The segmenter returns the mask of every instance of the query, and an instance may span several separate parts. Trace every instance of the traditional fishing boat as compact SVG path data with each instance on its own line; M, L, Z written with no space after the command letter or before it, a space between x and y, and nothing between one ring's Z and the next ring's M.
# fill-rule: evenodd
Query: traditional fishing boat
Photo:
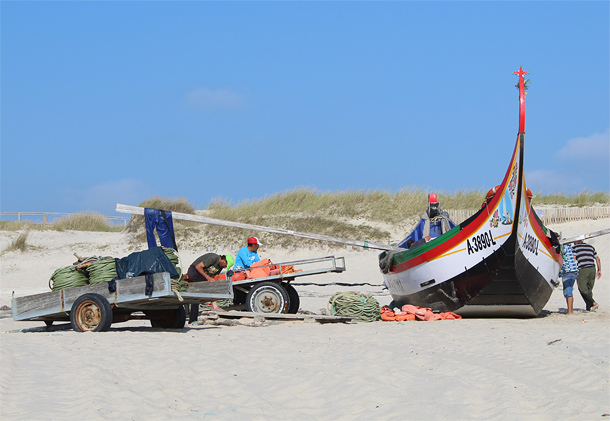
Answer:
M525 84L523 76L528 73L519 68L515 73L519 78L519 130L513 154L502 183L490 191L480 210L462 223L456 225L437 207L433 197L417 228L399 244L400 249L383 251L378 257L385 284L392 296L394 306L410 304L428 307L438 311L455 311L462 314L537 316L548 301L556 285L561 261L557 239L554 233L544 226L531 205L531 194L525 183L524 170ZM411 245L411 240L421 240Z

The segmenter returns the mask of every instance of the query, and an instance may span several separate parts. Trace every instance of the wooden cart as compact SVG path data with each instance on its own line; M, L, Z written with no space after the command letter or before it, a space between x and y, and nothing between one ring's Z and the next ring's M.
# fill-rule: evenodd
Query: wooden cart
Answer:
M223 280L208 282L189 283L187 292L172 291L170 275L166 272L118 280L113 284L107 282L26 296L12 298L13 320L18 321L44 321L49 327L56 321L69 321L75 331L107 331L113 323L136 319L149 319L153 327L162 328L183 328L186 321L185 304L197 305L207 302L223 299L232 299L234 303L231 309L246 309L251 312L268 313L289 313L296 314L300 305L300 299L296 289L289 283L298 277L319 274L346 271L344 257L327 256L318 258L286 262L274 265L281 269L292 266L298 271L270 276L237 281Z
M300 306L300 300L297 290L289 283L299 277L327 273L339 273L346 270L344 257L327 256L318 258L292 261L276 264L272 264L282 271L287 267L293 267L298 272L285 273L265 277L246 279L232 282L234 293L233 301L235 305L231 309L245 309L250 312L265 313L287 313L296 314Z
M114 323L135 319L149 319L153 327L164 328L183 328L186 320L185 304L196 304L223 299L233 299L233 289L230 281L205 282L189 284L188 291L184 292L172 291L171 280L168 272L163 272L150 275L118 280L113 284L107 282L26 296L12 298L13 320L18 321L43 321L49 326L56 321L69 321L75 331L106 331Z

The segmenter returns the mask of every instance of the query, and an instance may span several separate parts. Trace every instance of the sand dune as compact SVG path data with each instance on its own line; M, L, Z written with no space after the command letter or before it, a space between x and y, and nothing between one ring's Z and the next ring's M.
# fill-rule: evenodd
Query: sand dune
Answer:
M152 329L148 321L133 321L115 325L106 333L77 333L70 330L21 333L15 331L43 326L41 322L14 322L11 317L0 319L0 414L3 419L147 419L289 420L418 419L597 419L610 412L610 275L610 235L590 240L602 258L603 278L596 283L595 296L601 307L596 313L585 312L581 296L575 295L575 315L565 316L565 302L560 288L554 292L541 317L533 319L467 319L456 321L331 324L272 322L260 327L238 326L196 326L177 331ZM2 255L0 305L10 305L11 294L24 295L48 291L48 279L56 268L70 265L75 259L72 254L122 257L135 250L126 247L124 233L31 232L27 242L36 248L27 252L9 252ZM282 251L261 249L260 254L277 262L332 254L346 257L347 272L301 278L318 284L344 282L382 284L377 265L377 254L371 251L323 250ZM382 306L392 299L379 286L347 287L298 285L302 309L318 312L335 292L347 289L374 294ZM604 220L555 225L550 227L567 237L608 227L610 221ZM0 231L0 248L4 249L19 233ZM195 250L181 251L182 260L187 264L203 252Z

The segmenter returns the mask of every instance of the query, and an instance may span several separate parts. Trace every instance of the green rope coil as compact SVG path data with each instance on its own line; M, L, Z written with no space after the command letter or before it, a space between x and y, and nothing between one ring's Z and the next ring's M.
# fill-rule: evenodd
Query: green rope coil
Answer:
M54 291L83 286L90 284L85 272L77 269L75 265L57 269L52 275L49 281L49 288Z
M221 299L216 301L219 307L223 308L227 308L233 306L234 302L230 299ZM199 308L203 311L210 311L212 310L212 306L211 301L208 305L208 303L201 303L199 304ZM191 305L195 305L197 304L193 304Z
M118 276L116 269L115 258L103 258L93 262L86 268L89 275L90 284L97 284L107 282L113 279Z
M344 316L353 317L357 320L365 322L371 322L380 320L380 306L377 300L370 295L367 295L356 292L344 292L340 293L337 293L330 297L328 306L332 316Z
M171 284L172 290L183 292L188 290L188 283L183 280L182 272L180 266L180 259L178 254L176 250L172 248L167 248L163 247L163 250L180 276L176 279L171 278Z

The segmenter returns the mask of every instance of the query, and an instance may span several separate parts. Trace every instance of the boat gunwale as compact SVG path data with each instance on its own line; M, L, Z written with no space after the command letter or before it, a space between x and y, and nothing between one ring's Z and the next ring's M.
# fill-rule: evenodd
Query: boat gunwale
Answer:
M403 272L421 264L437 259L449 251L458 246L472 236L475 232L479 231L498 207L501 199L504 195L509 183L510 177L517 160L518 153L521 154L522 146L519 134L517 139L511 160L501 185L501 189L497 191L491 201L482 210L481 214L466 225L462 226L463 222L457 225L453 229L423 245L414 250L406 250L395 253L392 260L395 261L396 257L407 257L401 262L392 266L388 273L398 273ZM511 233L515 231L515 222L518 221L518 214L519 208L515 204L511 226ZM522 168L517 168L523 182ZM454 235L446 236L456 229L459 230ZM412 256L407 255L412 252L416 253ZM521 161L518 165L521 167Z

